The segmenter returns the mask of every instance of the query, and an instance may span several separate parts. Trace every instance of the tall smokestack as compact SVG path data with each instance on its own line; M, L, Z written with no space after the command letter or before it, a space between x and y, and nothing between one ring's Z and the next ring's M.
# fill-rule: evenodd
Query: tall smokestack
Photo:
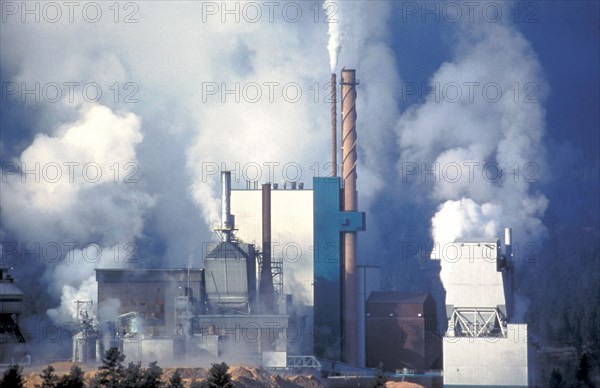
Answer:
M337 111L336 74L332 72L331 77L331 116L332 138L332 177L337 177Z
M222 212L221 217L221 223L222 241L227 242L231 241L231 236L235 227L235 218L230 212L231 183L231 171L223 171L221 174L221 208Z
M358 211L357 201L358 197L356 189L357 173L356 169L357 159L356 141L357 137L356 130L356 87L357 83L355 69L341 69L342 120L342 174L344 182L344 211ZM358 365L358 318L356 266L356 251L357 239L356 232L345 232L343 249L344 255L344 285L343 294L344 298L343 305L344 309L343 316L343 361L352 364Z
M273 290L274 290L271 265L271 183L262 184L262 248L263 252L262 257L262 265L260 279L260 294L261 312L265 314L272 313L273 307Z

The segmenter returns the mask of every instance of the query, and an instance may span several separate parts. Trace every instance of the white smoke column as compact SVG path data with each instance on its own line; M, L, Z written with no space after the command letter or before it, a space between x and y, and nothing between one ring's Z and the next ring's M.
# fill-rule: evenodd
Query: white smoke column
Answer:
M490 203L485 203L481 205L470 199L463 198L457 201L447 201L440 205L437 212L432 219L432 236L435 243L433 248L431 258L440 259L442 263L442 269L440 275L443 284L446 284L448 273L451 269L451 265L447 265L452 258L445 257L445 254L452 254L451 250L445 249L458 238L463 237L496 237L502 229L495 219L499 216L497 206Z
M326 104L315 103L314 95L308 95L310 84L316 79L329 79L324 62L316 63L312 60L323 48L324 24L322 30L307 30L312 26L299 24L258 23L245 25L234 30L240 45L251 54L250 65L245 62L238 65L233 60L240 50L235 49L215 55L214 70L206 75L204 84L216 90L215 94L206 94L197 99L194 116L194 136L189 142L186 150L187 168L192 176L191 196L199 207L208 226L212 228L219 220L219 170L232 170L232 188L243 186L246 180L281 183L293 180L301 181L308 185L313 180L310 166L316 163L323 169L322 156L326 154L327 146L320 126L330 107ZM217 20L206 25L220 29L235 27ZM230 57L225 61L232 69L225 67L215 60L226 54ZM253 99L253 90L261 89L261 98ZM244 85L256 85L249 89L250 93L245 93ZM240 93L223 94L225 90L236 90ZM273 38L281 35L290 37L284 40ZM265 85L274 85L272 91ZM307 38L312 34L314 39Z
M395 174L393 161L397 159L397 150L390 136L390 129L396 125L400 114L401 76L398 71L395 55L391 47L393 42L397 37L392 34L393 15L396 11L394 2L377 2L337 1L336 6L337 29L340 37L340 48L337 52L337 63L350 68L355 68L360 82L357 98L358 171L359 199L359 207L368 211L371 204L377 203L382 190L389 190L389 177ZM380 218L367 229L366 234L374 233L369 239L375 236Z
M140 23L113 23L107 12L100 23L69 23L63 12L61 23L23 23L15 16L12 22L3 24L1 66L7 73L7 80L22 84L76 81L83 83L99 82L104 92L101 103L108 106L104 112L121 119L133 117L121 110L133 112L139 129L101 126L89 134L117 140L116 132L124 137L106 149L126 147L139 164L141 183L122 185L107 181L72 187L58 184L48 187L20 185L18 180L2 185L2 225L20 241L92 241L107 249L117 241L124 242L141 235L146 226L166 247L169 256L183 261L194 247L201 250L203 240L213 237L209 229L196 220L217 221L219 212L219 177L205 172L203 166L226 163L228 168L256 163L263 167L261 181L282 182L285 163L300 163L303 169L301 178L309 187L314 175L324 176L330 148L322 125L328 121L330 106L324 94L311 86L329 81L324 39L329 26L332 32L332 61L359 69L361 80L359 121L370 125L360 132L360 203L367 208L368 196L375 197L389 171L382 171L381 160L393 143L389 141L389 130L398 118L397 98L399 81L388 20L392 17L392 2L334 2L328 11L339 10L324 22L323 8L318 3L319 23L314 22L311 2L289 3L303 8L301 21L292 24L276 7L275 21L270 21L265 7L259 23L237 22L231 14L224 24L221 11L199 24L198 4L181 2L176 8L167 2L145 2L134 18ZM38 104L43 114L31 114L29 142L33 150L26 155L34 162L38 147L67 145L61 136L73 117L91 125L92 115L75 111L73 104ZM258 84L263 97L256 104L223 92L234 88L238 82L243 95L244 87ZM123 89L129 81L138 86L138 105L123 102L133 89ZM80 156L49 160L90 162L87 151L81 150ZM278 163L274 178L267 177L265 163ZM89 277L65 283L77 289ZM219 89L215 94L205 94L207 85ZM119 103L115 99L115 82L119 82ZM68 59L64 54L64 42L70 42ZM301 88L302 96L295 100L296 84ZM165 20L177 21L163 31ZM189 214L196 204L202 214ZM121 164L132 161L129 156L121 158ZM108 159L103 171L116 161ZM269 94L269 86L275 82L274 93ZM72 147L61 147L58 156ZM93 141L86 150L96 151ZM50 202L64 210L54 211ZM253 97L253 87L245 97ZM11 156L18 159L21 149Z
M49 317L58 324L76 319L76 300L87 301L92 301L93 305L92 311L88 311L89 315L96 316L96 308L100 308L97 298L98 291L95 273L96 268L120 268L130 264L134 264L136 258L132 256L133 250L124 248L125 244L109 246L101 246L97 244L91 244L81 249L76 249L67 253L61 262L54 266L49 266L43 278L49 285L49 292L60 296L60 305L47 311ZM118 309L117 300L109 300L100 315L106 316L115 316Z
M417 174L414 182L430 193L430 199L439 205L431 221L432 235L435 245L432 258L442 259L442 281L453 266L443 256L443 246L461 237L499 238L505 226L512 226L516 243L538 242L546 234L541 219L547 206L547 200L532 184L541 180L545 171L545 151L542 141L544 130L544 110L541 104L546 87L539 64L528 42L512 26L481 21L462 26L458 32L458 48L454 59L442 65L430 80L428 88L437 91L428 95L424 103L406 111L399 120L398 133L402 156L399 165L403 179L407 179L406 165L418 166L421 173L426 169L435 173L427 175ZM532 93L534 98L527 100L524 91ZM491 90L502 93L500 98Z
M92 311L87 311L91 316L95 316L95 307L98 306L97 301L97 283L95 277L92 276L84 281L79 287L68 285L63 285L60 301L60 307L49 309L47 312L48 316L57 324L62 324L66 322L70 322L77 321L77 310L75 301L92 301Z
M98 313L99 317L103 317L106 320L114 321L118 314L119 314L119 310L121 306L120 300L116 298L108 298L103 301L102 305L98 305Z
M323 8L326 13L326 20L328 24L328 34L329 38L327 46L330 60L330 68L332 73L335 73L337 65L338 55L341 50L340 18L339 17L339 4L334 1L325 1L323 4Z
M73 321L75 313L75 300L90 300L97 302L97 288L94 269L100 267L121 267L132 257L136 239L142 235L145 214L153 205L154 199L142 190L135 148L143 140L140 118L130 113L116 113L106 106L92 105L80 108L78 120L61 125L55 135L39 134L14 163L31 172L38 165L39 177L32 174L23 177L17 174L8 176L2 188L2 209L4 225L23 239L41 245L41 259L46 268L41 280L47 285L48 292L60 299L60 306L47 310L48 315L57 323ZM59 247L53 251L62 257L49 256L47 246ZM127 180L127 172L138 171L132 175ZM132 167L127 171L123 168L128 165ZM85 165L94 167L86 170Z
M23 176L9 175L3 183L2 214L4 225L23 238L42 243L48 241L73 241L82 243L91 236L103 233L109 245L125 236L140 234L143 224L143 212L152 205L152 199L141 190L139 167L136 156L135 148L143 139L140 129L140 119L132 113L122 115L116 114L108 107L97 105L81 108L78 120L62 125L54 136L45 133L39 134L14 163L23 170L39 172ZM136 171L129 180L125 178L131 171Z

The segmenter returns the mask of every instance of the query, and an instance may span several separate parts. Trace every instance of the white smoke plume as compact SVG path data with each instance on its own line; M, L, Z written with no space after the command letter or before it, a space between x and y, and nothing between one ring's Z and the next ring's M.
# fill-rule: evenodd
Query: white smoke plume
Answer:
M75 300L97 300L97 290L94 267L118 267L124 265L135 249L134 241L142 235L145 213L153 206L154 200L140 188L140 175L128 174L139 170L135 149L142 139L140 118L131 113L119 114L104 106L95 105L81 108L79 120L61 125L51 136L41 132L13 163L23 171L4 177L2 209L4 226L31 242L29 246L39 246L35 259L46 268L41 280L48 285L48 291L60 299L60 307L49 309L47 314L57 323L70 322L75 316Z
M23 182L15 175L2 184L2 229L19 241L40 242L42 247L48 242L78 242L81 250L93 243L102 248L102 263L73 262L51 263L36 270L42 288L59 303L48 313L55 319L72 319L73 298L95 299L93 267L104 266L119 267L111 258L113 244L145 241L145 232L152 232L154 253L162 260L152 265L175 266L193 254L195 267L201 265L202 249L213 236L209 228L218 217L219 176L203 169L207 165L226 163L228 168L256 163L262 167L260 182L285 180L282 168L287 162L302 165L302 181L309 184L315 173L324 176L328 135L322 124L328 120L329 106L321 86L330 81L325 50L327 29L320 4L319 23L309 16L308 3L301 5L303 18L294 24L279 9L273 23L266 17L257 23L237 22L233 15L224 23L219 13L202 20L201 5L182 3L140 3L118 16L130 15L137 23L116 22L105 4L102 21L93 24L85 21L49 23L3 23L0 37L3 53L0 63L5 81L20 85L79 83L96 83L103 89L102 100L97 105L81 100L81 87L77 88L75 102L66 101L66 92L60 103L26 101L17 97L10 100L35 112L24 126L30 131L11 157L18 163L98 162L103 172L102 179L93 183L78 178L73 182ZM138 183L122 182L131 169L122 169L130 162L136 163ZM275 177L267 178L265 163L280 163ZM110 167L119 162L122 178L115 184ZM246 86L259 85L261 96L260 102L250 102L255 90ZM243 7L244 2L218 3L218 7ZM219 87L217 94L207 94L206 85ZM64 250L62 256L78 256L78 251ZM239 85L237 96L225 93ZM128 95L139 102L123 102ZM162 27L168 19L170 27L162 31ZM70 42L67 56L64 42Z
M336 70L339 52L342 50L340 29L339 4L335 1L325 1L323 4L323 9L325 10L328 24L328 35L329 39L327 45L327 49L329 54L330 64L330 69L333 74Z
M46 242L64 238L81 243L95 234L102 234L107 242L119 241L123 236L140 235L143 225L143 214L152 204L152 199L140 190L139 166L134 149L142 140L139 118L132 114L119 115L112 112L110 108L100 105L81 108L79 120L61 125L56 129L47 127L47 132L38 134L30 144L12 164L23 172L4 176L2 213L4 225L22 237L35 241ZM56 135L47 135L54 130ZM126 176L133 172L130 180Z
M16 18L3 23L0 37L3 53L0 63L6 81L31 88L34 84L97 83L103 90L101 102L92 104L81 99L81 87L77 88L75 103L67 101L67 91L59 103L24 101L18 96L10 101L31 111L26 134L20 133L22 146L9 150L12 159L29 163L98 162L104 174L98 182L91 183L79 178L50 184L23 182L15 175L2 185L2 229L22 242L80 242L80 250L95 242L109 258L113 244L142 240L151 232L156 253L166 267L184 263L191 253L199 266L203 244L214 236L209 228L219 217L219 177L206 166L242 170L233 180L239 186L253 171L244 166L261 165L259 181L281 182L293 178L294 168L283 174L285 163L301 164L303 180L309 188L313 176L328 176L329 146L329 59L357 70L361 79L359 94L359 133L361 204L365 209L380 188L385 172L380 163L394 145L386 135L397 119L398 76L387 23L391 14L389 2L328 2L339 10L327 19L320 4L317 24L311 3L289 3L303 7L300 22L291 22L279 7L272 23L265 8L259 23L246 22L243 12L227 16L221 7L245 7L243 2L214 3L220 8L217 14L200 13L204 4L144 2L117 15L103 3L102 21L93 24L83 20L23 24ZM69 298L94 294L89 285L95 263L50 264L37 274L56 300L66 296L55 316L64 317L71 314ZM126 184L124 164L133 162L139 167L139 183ZM116 184L111 167L118 161L121 168L120 180ZM329 58L324 49L327 45L329 29L334 56ZM280 163L269 178L266 163ZM256 84L260 87L261 101L252 101ZM138 88L136 95L129 95L135 88L123 88L128 83ZM124 103L126 96L134 97L138 103ZM139 22L123 23L125 15ZM62 254L78 256L77 249ZM64 42L70 42L67 55ZM298 85L301 95L295 100Z
M538 61L531 47L521 34L508 25L485 23L465 25L458 33L458 48L454 59L443 64L431 78L428 87L430 92L425 102L406 111L398 123L399 142L402 154L398 167L404 179L412 177L407 166L418 167L420 174L413 175L418 182L430 191L430 199L439 204L431 222L431 233L436 247L441 248L460 237L501 237L504 226L512 226L515 241L523 243L536 242L546 234L541 219L548 204L544 195L536 190L535 183L541 181L545 172L545 151L542 139L545 129L543 101L546 87ZM442 260L442 281L452 266L435 248L432 257Z
M296 103L291 103L277 95L272 103L265 98L253 104L243 98L238 102L222 95L208 96L207 101L197 104L203 108L193 115L198 128L187 149L187 168L193 174L192 195L208 225L218 223L219 211L219 175L206 173L206 166L212 162L222 168L234 170L232 178L238 188L253 170L252 165L262 166L259 181L281 182L294 176L292 167L285 175L283 168L287 163L299 163L302 169L302 180L310 186L313 176L327 176L330 170L324 167L329 159L328 127L330 107L325 97L329 95L329 81L317 83L320 91L318 104L314 104L315 90L307 80L329 80L329 74L323 70L324 59L322 54L326 30L314 26L288 25L285 34L290 37L285 41L272 39L273 35L283 32L277 23L258 28L248 27L249 35L239 36L239 42L244 51L253 53L248 64L237 80L242 85L252 82L262 84L275 81L283 85L289 81L302 83L302 98ZM328 23L322 12L319 26L335 28L337 36L349 36L348 43L339 54L339 61L347 67L358 69L361 82L359 93L359 125L366 123L359 131L361 197L366 207L381 185L381 177L387 173L381 167L381 158L386 156L386 147L394 147L384 135L397 119L398 109L395 104L398 90L390 85L399 82L394 59L388 44L388 34L382 24L390 15L390 3L333 2L335 6L337 23ZM273 177L268 177L265 163L277 163ZM342 27L340 14L354 26L366 24L363 28ZM214 69L212 79L220 80L223 75L222 69ZM255 33L260 39L250 38Z
M327 44L327 30L332 28L332 43L348 35L350 39L338 58L345 66L358 68L361 80L359 121L369 123L369 130L361 130L361 181L364 187L360 196L374 195L379 186L380 158L388 142L383 134L398 117L395 102L397 75L386 22L391 14L389 2L327 2L326 9L319 5L317 15L309 3L290 3L302 7L301 20L292 23L278 7L272 22L265 8L258 23L247 22L242 16L245 3L218 3L217 14L201 14L202 7L189 4L142 3L134 17L135 23L115 23L107 15L98 23L34 23L26 28L20 23L9 21L3 25L2 43L3 49L2 64L14 83L97 82L103 89L102 102L116 111L125 108L144 120L143 140L136 149L145 190L156 200L152 212L153 226L164 239L168 256L184 261L193 251L195 243L212 237L209 227L218 219L218 175L207 174L207 164L233 169L238 162L242 169L252 163L261 165L261 182L269 180L264 163L280 163L270 180L277 182L293 177L293 168L285 177L281 169L288 162L302 165L302 180L309 185L313 176L327 175L329 106L327 101L329 76L325 66L329 61L323 49ZM54 129L78 116L70 104L42 104L34 106L43 120L35 121L30 131L54 136ZM134 96L140 102L126 105L122 99L134 89L122 90L128 81L140 88ZM163 26L166 20L176 20L166 32L157 32L156 26ZM226 16L223 7L240 8L239 14ZM63 54L64 41L71 42L66 66ZM260 87L261 99L257 102L249 101L256 95L252 85ZM190 205L197 205L200 214L190 216ZM342 28L340 14L354 27ZM115 101L115 82L121 89L120 99ZM43 64L31 52L38 53L46 59ZM295 99L296 86L301 87L299 99ZM39 238L37 231L28 234ZM276 84L270 94L270 84ZM215 94L207 93L215 87Z
M133 251L126 249L124 245L102 246L95 244L91 244L81 249L76 249L67 253L61 262L47 268L43 278L49 285L49 291L60 298L60 305L47 311L48 316L56 323L69 322L76 318L76 306L75 301L91 301L93 306L89 314L96 316L96 309L104 308L99 314L105 317L109 315L115 317L118 307L115 300L109 300L104 307L98 305L98 291L95 273L96 268L119 268L134 264L137 259L132 256Z

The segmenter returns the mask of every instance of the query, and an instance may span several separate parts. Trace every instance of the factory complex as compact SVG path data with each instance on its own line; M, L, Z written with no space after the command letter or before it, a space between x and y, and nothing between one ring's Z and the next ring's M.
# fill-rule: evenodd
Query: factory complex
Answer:
M203 257L185 268L98 268L95 273L98 287L97 306L87 301L78 301L79 332L73 336L72 361L95 364L107 349L118 346L130 361L146 363L156 360L174 365L195 365L202 361L250 362L275 370L306 370L328 379L373 376L381 366L390 375L427 386L464 387L525 387L534 385L533 352L527 340L527 325L514 319L514 260L511 228L505 230L504 240L465 238L453 242L453 264L444 284L446 291L445 302L428 293L404 293L381 289L381 269L358 259L360 232L368 228L368 217L358 204L357 145L357 71L342 68L339 81L332 75L332 141L332 176L315 178L306 189L303 182L251 182L243 189L232 187L231 171L220 171L221 221L214 229L218 240L204 247ZM0 269L0 335L3 355L25 340L19 331L18 320L23 296L5 272ZM337 141L337 86L341 97L341 142ZM431 257L431 265L439 267L444 256ZM338 177L338 143L341 143L341 173ZM438 317L438 305L445 304L446 317Z

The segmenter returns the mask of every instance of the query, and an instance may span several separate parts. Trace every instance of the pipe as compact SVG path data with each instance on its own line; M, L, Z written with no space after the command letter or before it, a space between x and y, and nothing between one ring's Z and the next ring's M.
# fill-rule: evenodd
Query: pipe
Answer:
M262 184L262 248L263 252L261 273L260 280L260 293L261 309L263 314L268 314L272 313L273 307L273 290L274 290L271 265L271 183Z
M331 118L332 140L332 177L337 177L337 107L336 78L336 74L332 72L331 77Z
M358 211L356 184L357 179L356 120L357 116L356 109L356 75L354 69L341 69L342 120L342 174L344 182L344 192L343 211ZM356 298L357 293L356 264L356 246L357 240L356 232L344 232L344 289L343 293L344 299L343 305L344 309L343 318L343 361L351 364L358 365L358 304Z
M506 227L505 230L505 251L506 257L509 262L512 260L512 231L510 227Z
M506 302L507 314L509 319L513 318L514 303L513 299L514 291L514 282L512 270L513 264L512 230L510 227L505 227L505 244L506 270L505 279L507 283L508 293Z
M223 171L221 174L221 208L222 212L221 217L221 225L222 239L225 243L231 241L231 235L233 230L235 226L234 216L230 212L231 183L231 171Z

